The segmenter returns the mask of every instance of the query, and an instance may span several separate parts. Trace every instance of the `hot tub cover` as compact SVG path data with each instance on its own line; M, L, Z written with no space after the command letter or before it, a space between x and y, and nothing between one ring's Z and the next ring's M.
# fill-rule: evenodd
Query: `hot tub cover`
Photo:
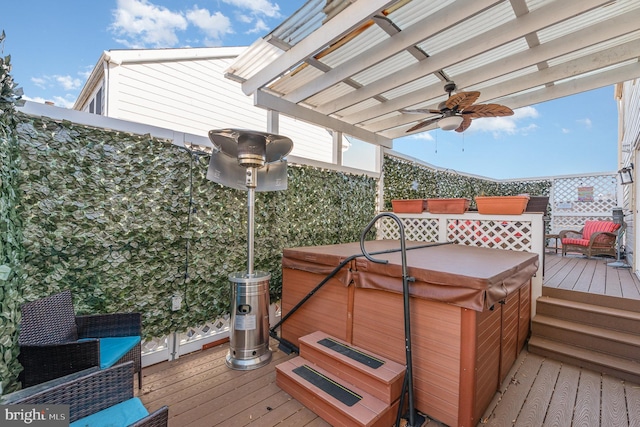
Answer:
M426 244L422 242L407 242L407 274L416 280L409 283L410 294L414 297L439 301L483 312L530 280L539 268L538 255L533 253L476 247L453 244ZM388 260L386 264L374 263L361 256L354 259L350 266L345 266L336 277L346 285L353 284L358 287L402 293L402 274L401 255L398 251L373 255L375 259ZM283 251L283 268L291 268L326 275L347 258L362 254L359 243L291 248ZM401 248L398 240L376 240L366 242L366 249L370 254Z

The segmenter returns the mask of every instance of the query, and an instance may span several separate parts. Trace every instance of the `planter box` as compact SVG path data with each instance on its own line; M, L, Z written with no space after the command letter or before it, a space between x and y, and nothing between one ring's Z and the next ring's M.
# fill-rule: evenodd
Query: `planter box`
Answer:
M521 215L525 210L529 200L529 196L477 196L475 199L478 211L481 214L494 214Z
M542 213L546 214L549 200L549 196L531 196L528 203L526 208L526 212Z
M465 212L469 209L470 199L464 198L438 198L434 199L427 199L427 208L430 213L442 214L446 213L457 214L461 214Z
M427 209L427 199L406 199L404 200L392 200L392 204L393 212L398 213L421 213Z

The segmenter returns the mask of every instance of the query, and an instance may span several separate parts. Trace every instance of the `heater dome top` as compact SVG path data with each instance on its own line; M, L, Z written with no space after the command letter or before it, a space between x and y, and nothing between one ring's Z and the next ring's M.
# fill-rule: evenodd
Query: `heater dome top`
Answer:
M237 158L244 153L239 153L238 144L245 140L250 140L262 142L264 147L264 156L266 163L271 163L282 159L293 149L293 143L290 138L280 135L264 132L241 129L215 129L208 132L209 139L217 150L230 157Z

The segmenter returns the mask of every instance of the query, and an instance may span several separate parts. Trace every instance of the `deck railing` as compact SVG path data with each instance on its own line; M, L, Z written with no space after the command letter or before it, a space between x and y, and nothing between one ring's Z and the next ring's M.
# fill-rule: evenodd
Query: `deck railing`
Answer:
M405 238L410 241L433 242L449 242L466 245L506 250L524 251L539 254L539 267L532 281L532 317L535 313L536 300L542 293L542 281L545 243L545 235L543 213L527 213L520 215L487 215L474 212L468 212L463 214L432 214L428 213L412 214L397 213L405 228ZM379 225L377 239L399 239L400 234L398 224L390 218L382 218Z

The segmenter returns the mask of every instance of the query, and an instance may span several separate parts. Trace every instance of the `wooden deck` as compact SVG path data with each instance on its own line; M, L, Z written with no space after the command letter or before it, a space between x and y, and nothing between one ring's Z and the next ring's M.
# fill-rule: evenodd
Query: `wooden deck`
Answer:
M281 426L330 426L275 385L275 365L290 357L277 349L277 341L272 341L273 361L267 366L251 371L234 371L225 366L224 360L228 347L227 343L181 357L176 361L157 364L143 369L143 388L139 395L149 410L153 410L165 404L169 405L169 427L203 426L253 426L258 427ZM478 426L588 426L615 427L640 426L640 385L628 383L612 377L545 358L523 351ZM608 267L609 259L590 259L575 257L561 257L551 253L545 260L545 286L589 292L640 300L640 282L629 269ZM424 425L438 427L443 425L428 418Z
M611 258L600 258L588 259L582 256L574 256L568 255L564 257L554 254L547 254L545 258L543 283L544 287L565 289L637 300L640 299L640 282L630 268L617 268L606 265L616 260Z

